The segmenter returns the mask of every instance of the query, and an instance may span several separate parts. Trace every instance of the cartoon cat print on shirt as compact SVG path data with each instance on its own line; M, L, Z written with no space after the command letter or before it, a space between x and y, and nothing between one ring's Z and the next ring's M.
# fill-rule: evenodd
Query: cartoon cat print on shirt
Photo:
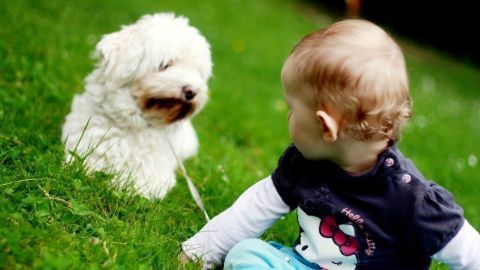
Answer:
M329 215L325 216L321 219L317 217L308 215L299 206L298 211L298 220L302 231L300 235L300 243L296 245L295 250L307 260L318 265L324 269L333 270L355 270L357 262L356 252L358 248L358 243L355 237L355 228L350 224L342 224L338 225L334 217Z

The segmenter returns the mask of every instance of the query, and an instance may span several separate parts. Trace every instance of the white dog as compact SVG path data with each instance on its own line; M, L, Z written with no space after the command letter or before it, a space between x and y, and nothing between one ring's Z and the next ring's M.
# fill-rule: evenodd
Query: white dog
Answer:
M99 61L94 71L85 78L85 92L74 97L71 112L66 118L62 133L62 138L66 144L66 156L67 162L78 156L83 158L89 172L100 170L115 174L116 183L123 184L131 181L138 192L149 198L163 198L175 184L175 171L178 165L169 145L169 141L180 159L185 159L197 153L198 141L189 118L201 110L207 100L207 81L211 75L212 64L209 44L196 28L189 25L188 19L169 13L161 13L152 15L145 15L132 25L125 26L119 31L104 36L96 46L95 55Z

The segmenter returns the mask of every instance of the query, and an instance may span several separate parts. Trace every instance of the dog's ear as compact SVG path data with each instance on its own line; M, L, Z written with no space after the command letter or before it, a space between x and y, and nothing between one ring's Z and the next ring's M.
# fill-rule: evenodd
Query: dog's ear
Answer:
M140 65L143 60L145 53L144 46L135 32L130 30L129 27L124 27L121 31L105 35L97 45L94 56L98 59L98 66L101 70L108 83L111 83L120 86L136 78L134 76L139 74Z

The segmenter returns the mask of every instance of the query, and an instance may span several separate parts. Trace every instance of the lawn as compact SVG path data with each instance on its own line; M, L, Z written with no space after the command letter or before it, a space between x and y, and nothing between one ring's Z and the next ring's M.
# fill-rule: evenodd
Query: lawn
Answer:
M271 0L249 1L223 0L208 4L201 0L175 1L98 1L88 0L68 1L0 0L0 269L94 269L103 268L126 269L178 269L177 256L182 242L203 226L204 218L190 197L186 183L179 177L179 183L163 201L149 201L124 191L108 189L109 176L99 173L86 177L81 164L64 165L60 130L74 94L82 91L84 78L95 64L89 55L102 34L118 30L120 25L132 23L143 14L164 11L174 11L190 18L211 43L214 65L214 75L210 82L211 99L202 113L193 120L202 146L198 155L187 162L186 167L201 193L208 212L212 216L229 206L244 189L273 170L280 154L289 143L286 117L287 113L279 78L282 63L294 43L304 35L337 19L336 15L323 9L292 0ZM480 182L480 141L480 70L413 42L399 37L407 58L414 101L414 118L405 131L399 148L414 160L425 176L448 188L464 208L466 216L474 227L480 230ZM294 242L298 230L294 214L290 214L262 236L287 244ZM447 269L435 263L431 269ZM197 269L198 265L190 264L186 269Z

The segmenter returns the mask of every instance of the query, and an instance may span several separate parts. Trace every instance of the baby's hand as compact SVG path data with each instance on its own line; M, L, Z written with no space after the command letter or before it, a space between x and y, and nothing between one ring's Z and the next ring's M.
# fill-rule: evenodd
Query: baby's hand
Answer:
M211 264L205 264L200 260L193 259L189 257L188 256L185 252L182 251L178 256L179 263L180 269L184 270L188 264L193 264L190 266L194 266L198 267L194 269L217 269L214 264L210 263ZM222 268L217 268L220 269Z
M179 263L180 269L185 269L185 266L189 263L193 261L187 256L185 252L182 251L178 256Z
M179 255L178 258L181 264L183 265L189 262L192 262L189 257L185 254L186 253L182 251Z

